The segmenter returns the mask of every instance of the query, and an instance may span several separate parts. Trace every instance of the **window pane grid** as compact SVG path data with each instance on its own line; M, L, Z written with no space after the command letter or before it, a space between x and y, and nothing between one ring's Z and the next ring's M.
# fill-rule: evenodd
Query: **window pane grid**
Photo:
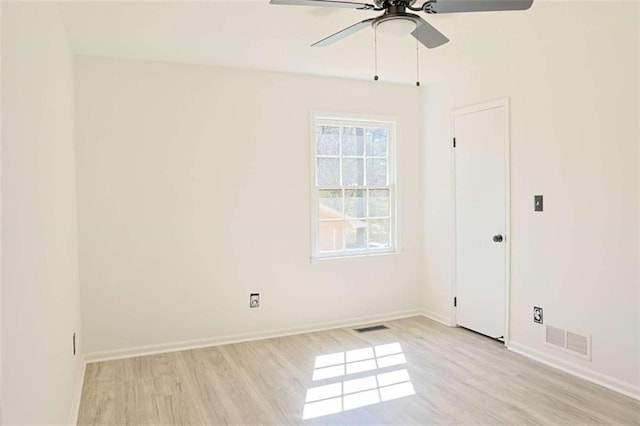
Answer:
M368 225L373 221L388 221L389 232L392 225L392 219L391 215L374 215L371 211L371 192L376 191L384 191L388 192L387 201L389 205L386 210L390 212L390 206L393 201L392 191L390 187L377 187L363 188L358 186L351 189L348 188L334 187L330 189L341 191L342 218L329 219L323 218L318 219L320 223L327 223L340 224L342 233L341 246L333 249L321 249L321 253L330 253L366 251L373 249L383 249L390 246L390 240L387 245L382 247L377 247L373 244L371 236L371 227ZM347 246L348 240L346 230L349 223L355 221L361 221L367 223L363 228L365 231L365 238L362 242L362 247L351 248ZM364 203L365 213L362 215L349 215L348 218L345 211L347 204L347 191L362 191L364 194ZM322 190L327 190L327 188L322 188Z
M393 212L394 198L391 179L390 145L393 141L389 139L389 124L381 122L379 126L368 126L356 123L343 124L333 123L323 120L322 124L316 123L316 144L319 136L325 137L323 150L316 148L316 174L315 179L320 210L318 220L319 230L317 247L320 254L361 253L388 251L393 249ZM340 204L336 197L339 191Z

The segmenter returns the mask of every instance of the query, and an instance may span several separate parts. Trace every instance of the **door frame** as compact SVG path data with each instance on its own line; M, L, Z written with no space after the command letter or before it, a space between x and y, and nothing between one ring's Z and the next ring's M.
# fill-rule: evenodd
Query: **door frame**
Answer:
M505 245L505 311L504 345L508 347L510 332L510 304L511 270L510 266L511 250L511 205L510 188L511 184L510 159L510 101L508 97L503 97L497 99L452 109L451 116L451 141L455 136L455 117L497 108L504 107L505 113L505 144L504 148L505 168ZM452 213L452 266L451 301L457 294L457 225L456 221L457 215L456 197L457 193L456 180L456 160L455 149L452 142L450 146L451 158L451 179L452 197L451 201ZM457 312L452 302L451 317L451 324L457 327Z

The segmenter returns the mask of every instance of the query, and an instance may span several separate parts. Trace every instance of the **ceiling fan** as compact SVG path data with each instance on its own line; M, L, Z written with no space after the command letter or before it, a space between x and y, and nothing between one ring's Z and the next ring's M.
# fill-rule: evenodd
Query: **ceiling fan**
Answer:
M330 7L378 11L385 11L382 15L359 22L333 34L313 44L312 47L322 47L330 45L368 26L372 27L377 31L396 36L403 36L409 33L427 48L434 48L442 45L450 41L447 37L419 16L415 14L407 12L407 10L422 12L429 14L460 13L467 12L525 10L531 7L533 0L428 0L418 7L413 6L418 0L373 0L374 4L335 0L270 0L270 4Z

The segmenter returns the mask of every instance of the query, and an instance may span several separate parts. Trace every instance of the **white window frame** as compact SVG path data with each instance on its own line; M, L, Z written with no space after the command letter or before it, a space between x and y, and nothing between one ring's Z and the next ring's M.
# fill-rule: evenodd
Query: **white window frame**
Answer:
M357 257L381 255L397 253L399 249L398 222L398 196L396 171L397 167L396 144L397 120L389 117L367 116L344 114L312 112L310 120L311 146L310 160L311 166L311 243L311 260L339 259ZM390 192L390 243L389 247L380 248L344 249L340 251L320 252L319 247L319 205L320 201L319 194L319 189L374 189L383 187L388 188ZM388 185L363 185L320 187L316 185L317 163L316 128L317 124L323 124L339 126L383 127L387 129L387 145ZM364 172L366 177L366 159Z

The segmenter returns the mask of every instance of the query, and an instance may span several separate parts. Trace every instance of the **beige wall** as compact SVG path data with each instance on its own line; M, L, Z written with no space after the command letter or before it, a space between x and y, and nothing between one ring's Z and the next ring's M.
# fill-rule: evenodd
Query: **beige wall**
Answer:
M421 210L421 168L420 91L413 87L296 75L89 57L77 57L76 80L81 271L85 350L95 356L118 355L139 347L164 348L170 343L236 337L254 337L266 332L291 330L360 318L390 315L420 308ZM401 254L310 263L310 114L312 110L397 117L402 250ZM249 309L249 293L261 293L261 308Z
M3 424L62 424L69 420L82 366L81 356L72 355L72 335L74 331L80 332L80 306L78 276L75 169L73 110L73 63L57 4L2 2L2 249L2 416Z
M452 277L450 119L451 109L505 96L511 99L511 323L511 347L630 393L640 395L639 342L638 219L638 16L636 3L613 3L607 6L607 13L594 15L589 11L591 3L573 5L573 21L567 22L567 35L544 50L522 52L521 56L506 58L505 62L428 86L424 92L425 113L424 272L423 305L435 316L448 320L452 314ZM545 323L592 336L593 361L585 361L546 346L544 342L544 327L532 322L532 306L544 307ZM545 212L533 213L533 194L545 195Z

